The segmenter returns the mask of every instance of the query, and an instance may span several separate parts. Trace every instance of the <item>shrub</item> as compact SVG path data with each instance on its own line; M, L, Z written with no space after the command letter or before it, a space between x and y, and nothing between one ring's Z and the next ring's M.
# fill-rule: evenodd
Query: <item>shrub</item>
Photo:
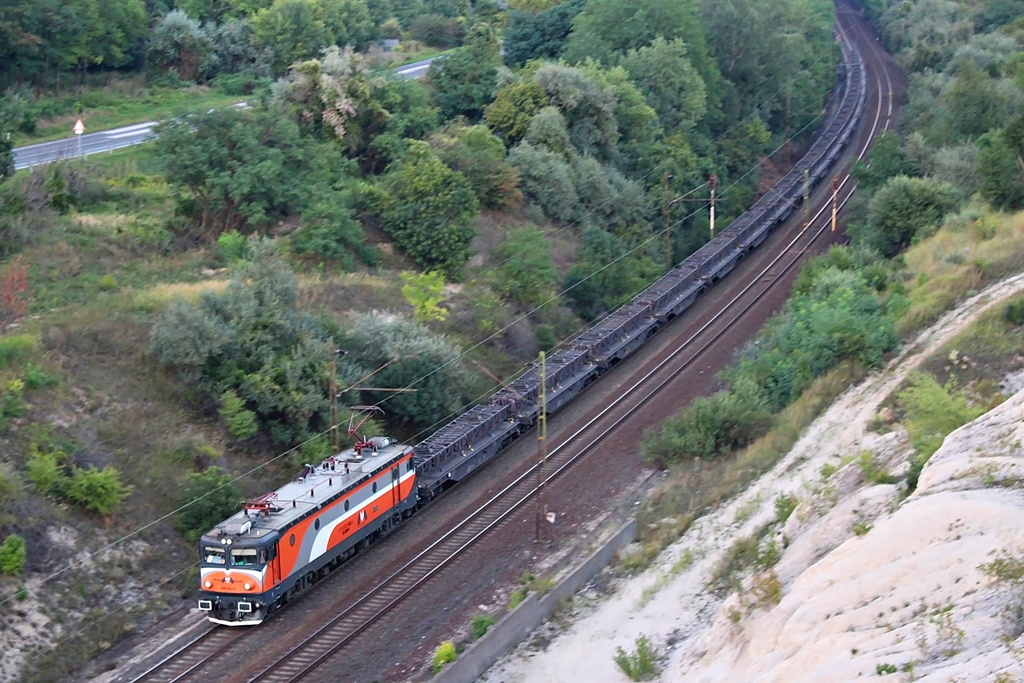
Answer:
M908 489L914 490L923 467L934 452L940 447L945 436L962 425L976 418L984 412L983 408L969 406L964 392L956 388L955 381L951 378L945 387L940 386L932 375L925 373L913 373L908 380L908 387L898 394L898 404L904 413L904 424L916 453L907 472Z
M239 440L245 440L255 435L258 431L258 425L255 412L245 408L245 402L233 391L224 391L220 398L220 407L218 412L227 425L232 436Z
M26 463L27 477L38 492L47 495L60 495L63 491L63 487L66 477L67 456L63 451L55 448L41 446L34 440L30 447L30 457Z
M777 522L781 525L785 523L795 509L797 504L797 500L795 496L788 494L779 494L774 501L774 505Z
M476 614L472 619L471 627L474 640L483 637L491 626L495 625L496 621L493 615L486 613Z
M748 384L742 384L734 390L722 391L708 397L697 398L678 416L667 421L660 436L648 433L641 445L642 452L647 459L662 465L692 458L711 459L745 445L765 432L770 425L770 415L758 393Z
M453 641L443 641L435 651L433 663L433 670L436 676L446 664L454 662L457 656L455 645Z
M764 606L777 605L781 601L782 595L782 584L777 574L774 570L768 570L756 576L753 581L751 591L755 599L759 605Z
M26 543L23 537L15 534L10 534L0 546L0 573L13 576L22 573L27 559L27 554Z
M237 510L241 495L233 483L230 475L216 467L209 467L202 472L189 474L187 481L182 485L179 509L174 522L175 528L188 542L197 542L200 536L231 515Z
M657 665L658 653L656 649L651 646L647 636L641 635L635 639L635 650L629 654L620 647L616 648L614 660L622 672L633 681L642 681L655 679L658 672Z
M105 516L119 509L124 499L130 494L132 488L120 482L120 471L110 466L101 469L91 466L87 469L74 466L72 474L66 481L64 488L64 495L70 501Z
M23 379L25 387L30 390L36 390L48 386L53 385L57 383L57 378L46 373L42 368L35 364L29 364L26 369Z
M1004 320L1011 325L1018 327L1024 325L1024 299L1018 299L1007 304L1004 310Z
M115 277L111 274L104 274L99 280L97 284L98 288L102 291L111 291L117 288L117 282Z
M231 230L220 235L217 240L218 250L222 259L229 264L240 260L244 260L247 252L247 238L236 230Z
M29 334L16 334L5 336L0 339L0 369L6 367L14 362L24 359L28 356L36 349L38 342L36 336Z

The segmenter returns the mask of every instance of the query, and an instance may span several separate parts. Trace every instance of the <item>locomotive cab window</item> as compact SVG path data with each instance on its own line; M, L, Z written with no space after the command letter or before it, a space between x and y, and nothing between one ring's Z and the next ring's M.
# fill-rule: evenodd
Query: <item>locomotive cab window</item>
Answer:
M203 552L204 562L208 564L216 564L221 565L225 564L225 552L222 547L210 546L205 547Z
M257 549L253 549L237 548L232 551L232 566L255 566L257 563Z

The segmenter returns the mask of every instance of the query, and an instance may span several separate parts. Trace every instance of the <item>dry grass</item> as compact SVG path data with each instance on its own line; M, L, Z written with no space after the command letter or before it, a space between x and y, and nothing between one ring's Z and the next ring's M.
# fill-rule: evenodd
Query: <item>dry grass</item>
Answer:
M152 312L160 310L176 298L181 298L191 302L197 302L204 292L213 292L217 294L222 294L230 281L226 280L210 280L192 283L163 283L132 294L131 301L134 308L143 311Z
M1009 215L970 209L948 221L936 234L909 248L904 256L908 274L907 293L911 306L898 323L898 330L905 336L930 324L958 301L979 289L1009 274L1024 271L1024 213Z

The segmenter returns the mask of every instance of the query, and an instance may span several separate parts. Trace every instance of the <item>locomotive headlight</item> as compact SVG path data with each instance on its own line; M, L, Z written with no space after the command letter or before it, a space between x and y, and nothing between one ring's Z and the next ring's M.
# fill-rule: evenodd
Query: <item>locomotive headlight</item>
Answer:
M205 580L204 585L206 588L210 588L212 587L212 583L210 581L206 581Z
M251 584L249 583L245 583L244 585L244 589L246 590L250 590L251 588Z

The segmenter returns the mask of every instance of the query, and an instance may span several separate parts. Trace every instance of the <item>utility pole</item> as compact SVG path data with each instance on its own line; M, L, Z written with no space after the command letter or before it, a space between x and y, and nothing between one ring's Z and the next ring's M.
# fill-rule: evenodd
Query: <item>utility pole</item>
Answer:
M537 498L536 513L535 543L541 543L541 534L542 516L547 516L546 504L543 500L543 478L542 469L547 457L546 436L546 365L545 354L542 350L539 354L538 436Z
M710 189L710 234L712 239L714 237L715 229L715 193L718 179L716 174L711 174L709 179Z
M832 213L831 232L835 233L837 225L837 198L839 186L839 180L838 176L834 176L832 180Z

